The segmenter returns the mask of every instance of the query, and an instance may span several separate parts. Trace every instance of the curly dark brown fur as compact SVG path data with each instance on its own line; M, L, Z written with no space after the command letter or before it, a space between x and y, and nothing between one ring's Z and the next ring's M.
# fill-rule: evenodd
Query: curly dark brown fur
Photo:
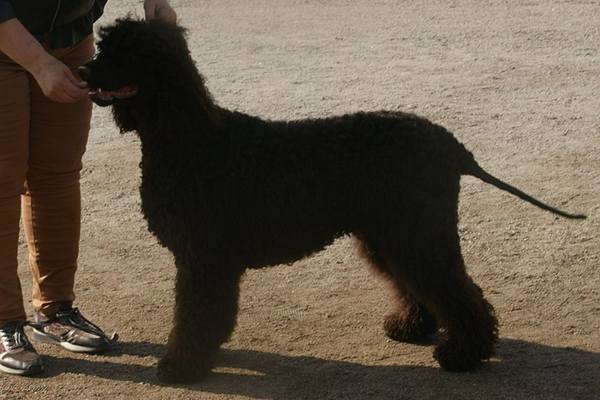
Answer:
M433 353L443 368L454 371L470 370L492 355L497 335L497 322L493 309L465 271L457 230L459 183L462 174L477 175L478 167L471 154L444 128L415 115L397 112L364 112L328 118L291 121L269 121L219 107L213 102L189 53L182 28L158 22L123 20L101 31L100 55L83 70L91 89L103 89L104 98L94 98L102 105L112 104L116 122L122 131L136 130L142 143L142 209L151 232L174 254L177 270L174 326L168 340L167 352L159 364L159 378L166 382L187 382L199 380L211 369L217 348L228 339L236 324L239 280L246 268L257 268L291 262L321 250L342 234L352 234L360 241L364 255L395 286L397 301L395 311L385 319L385 332L395 340L418 341L440 329L442 339ZM134 84L138 94L125 99L111 99L109 93L117 93L121 86Z

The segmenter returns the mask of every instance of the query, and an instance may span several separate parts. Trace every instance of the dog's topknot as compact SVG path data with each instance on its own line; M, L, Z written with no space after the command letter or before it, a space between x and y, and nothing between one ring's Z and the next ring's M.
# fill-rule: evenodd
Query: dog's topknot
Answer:
M130 16L117 20L114 24L103 27L98 32L100 39L98 46L100 51L118 50L119 54L130 53L135 53L135 50L148 46L154 48L158 51L163 52L169 51L173 54L189 54L186 38L187 30L179 25L159 20L152 20L148 21Z

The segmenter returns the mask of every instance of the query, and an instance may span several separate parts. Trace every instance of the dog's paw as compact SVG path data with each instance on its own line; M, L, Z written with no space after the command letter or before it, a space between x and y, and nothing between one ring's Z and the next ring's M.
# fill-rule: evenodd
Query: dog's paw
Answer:
M181 360L176 360L166 357L164 357L158 362L157 377L162 383L171 384L178 384L195 383L200 381L210 372L211 368L210 366L197 363L186 362Z
M439 344L434 351L434 357L443 369L452 372L464 372L476 369L481 363L480 357L477 352L464 345L461 346L457 343L453 341L446 341Z
M383 326L385 334L391 339L396 341L412 343L421 342L425 340L437 332L437 325L434 319L428 314L422 314L408 318L397 313L386 315Z

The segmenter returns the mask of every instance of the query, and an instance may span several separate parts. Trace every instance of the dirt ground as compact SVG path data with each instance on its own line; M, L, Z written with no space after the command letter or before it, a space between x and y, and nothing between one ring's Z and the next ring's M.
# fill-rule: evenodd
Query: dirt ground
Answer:
M48 366L41 378L0 377L0 399L529 399L600 399L600 118L600 1L352 1L281 0L215 1L171 0L188 32L193 54L216 100L222 105L275 120L325 116L360 110L408 110L428 117L453 130L488 170L554 205L590 215L586 221L562 220L472 178L463 179L460 216L463 250L469 270L498 312L501 334L496 357L476 372L461 374L444 373L432 359L432 346L401 344L387 339L382 331L382 317L389 309L389 295L385 284L373 276L353 248L351 239L342 239L322 253L290 265L245 274L239 320L235 335L220 353L217 371L199 385L162 387L155 378L155 367L170 328L174 271L172 258L149 234L140 213L138 187L140 150L135 135L119 135L107 110L96 108L83 174L84 207L77 306L108 331L118 331L122 340L115 350L103 356L76 355L47 345L37 345ZM111 1L101 25L134 10L141 15L140 1ZM25 248L21 245L20 270L26 294L30 290Z

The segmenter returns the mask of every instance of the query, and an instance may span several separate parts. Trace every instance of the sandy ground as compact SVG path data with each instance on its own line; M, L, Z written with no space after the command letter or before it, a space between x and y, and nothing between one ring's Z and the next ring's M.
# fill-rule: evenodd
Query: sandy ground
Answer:
M161 386L155 378L155 366L170 328L174 270L171 256L148 234L139 210L138 180L139 144L134 135L119 136L106 109L96 109L83 174L84 209L80 269L77 282L78 305L94 322L121 335L121 345L105 356L76 355L40 344L48 370L39 378L0 377L0 399L372 399L599 399L600 395L600 243L598 236L600 185L600 3L596 1L291 1L209 1L171 0L188 30L194 56L219 104L268 118L285 119L322 116L360 110L411 110L449 127L475 154L485 168L553 204L590 215L584 222L561 220L469 177L463 180L460 227L465 258L470 271L498 312L502 332L497 356L475 373L453 374L442 371L432 359L432 347L396 343L387 339L380 328L390 300L385 284L372 276L347 239L339 240L326 251L292 265L247 273L243 282L240 317L236 332L219 356L218 369L204 383L188 386ZM139 1L111 2L101 25L140 7ZM20 273L27 293L30 278L22 245Z

